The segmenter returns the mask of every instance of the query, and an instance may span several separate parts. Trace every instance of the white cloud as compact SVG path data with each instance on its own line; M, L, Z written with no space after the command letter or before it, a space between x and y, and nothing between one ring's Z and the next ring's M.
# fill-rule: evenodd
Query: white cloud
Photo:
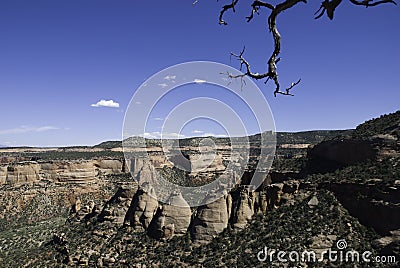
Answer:
M104 107L119 108L120 106L120 104L112 100L101 100L99 101L95 104L91 104L91 107Z
M176 75L166 75L168 76L164 77L164 79L169 81L174 80L176 79Z
M165 83L162 83L157 85L163 88L167 87L169 85Z
M153 118L152 119L152 120L159 121L164 121L164 119L159 117L155 117Z
M207 81L206 80L198 79L194 79L194 81L192 82L199 84L206 83Z
M194 130L190 133L195 134L200 134L204 133L204 131L198 130Z
M229 137L225 134L219 134L209 133L205 133L204 132L203 137L214 137L218 138Z
M167 139L176 139L185 138L185 135L179 133L175 133L157 132L147 132L143 134L144 139L145 138L156 139L162 139L160 138Z
M135 104L139 105L143 104L139 101L136 101Z
M53 130L58 130L61 128L50 126L34 127L30 126L19 126L21 127L10 129L0 130L0 135L11 134L19 134L31 132L43 132Z
M37 132L42 132L52 130L58 130L59 128L51 126L43 126L45 127L40 127L33 130Z

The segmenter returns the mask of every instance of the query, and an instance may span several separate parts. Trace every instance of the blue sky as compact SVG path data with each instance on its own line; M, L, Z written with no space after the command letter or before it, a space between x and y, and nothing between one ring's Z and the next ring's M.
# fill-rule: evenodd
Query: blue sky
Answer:
M223 2L201 0L194 6L190 0L136 1L71 0L67 1L41 0L1 0L0 5L0 91L1 97L0 114L0 144L14 146L92 145L105 140L121 139L124 114L134 92L147 78L165 68L179 63L198 60L219 62L238 68L238 62L229 58L229 51L239 52L245 44L247 57L257 71L263 72L272 49L271 37L266 30L267 11L263 11L250 23L246 23L245 18L249 13L249 1L242 1L235 14L226 14L227 26L218 25L218 15ZM368 9L345 2L337 9L333 22L324 17L318 20L313 20L313 13L319 8L319 1L310 1L287 11L278 18L278 24L282 37L282 59L278 66L281 84L285 86L302 77L302 83L292 91L296 97L273 96L273 84L257 82L270 104L278 131L295 131L317 129L341 129L352 128L366 120L399 109L400 39L400 19L398 6L384 5ZM112 107L92 107L101 100L113 100ZM208 132L214 132L211 125L202 130Z

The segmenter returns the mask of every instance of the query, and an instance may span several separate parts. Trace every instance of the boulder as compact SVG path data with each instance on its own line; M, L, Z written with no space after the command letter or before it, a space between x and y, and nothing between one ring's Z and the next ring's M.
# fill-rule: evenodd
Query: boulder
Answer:
M308 203L307 203L310 208L314 208L314 207L318 206L319 202L319 201L316 196L313 196Z

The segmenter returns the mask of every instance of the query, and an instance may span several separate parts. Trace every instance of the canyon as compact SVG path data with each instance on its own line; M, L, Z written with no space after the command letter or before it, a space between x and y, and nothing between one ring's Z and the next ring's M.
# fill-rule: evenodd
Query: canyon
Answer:
M159 202L151 181L157 181L161 175L170 182L185 186L197 186L207 184L223 174L232 158L227 138L213 139L211 147L201 148L198 139L181 140L179 154L165 156L158 140L146 140L146 150L138 148L135 156L124 157L122 142L108 142L92 147L66 148L1 148L0 168L0 260L6 267L17 258L20 265L29 265L37 267L54 265L111 267L117 265L145 264L158 267L170 261L179 266L213 266L213 254L220 264L259 266L256 255L264 241L277 248L300 247L321 252L334 246L338 239L345 238L356 250L371 250L376 254L399 256L399 229L400 131L400 111L365 123L351 131L319 131L299 133L277 133L277 146L271 171L259 170L263 183L256 188L250 183L260 159L259 135L249 137L250 158L232 190L219 193L218 198L208 202L214 194L204 195L204 204L191 208L180 191L171 193L166 202Z

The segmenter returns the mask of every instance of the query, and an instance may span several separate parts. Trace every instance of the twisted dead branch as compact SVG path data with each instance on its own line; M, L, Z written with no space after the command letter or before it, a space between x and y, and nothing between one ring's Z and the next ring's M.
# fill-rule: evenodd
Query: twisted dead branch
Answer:
M267 2L257 0L253 0L251 7L251 14L246 17L247 22L251 22L255 16L260 14L260 9L265 8L271 11L268 17L268 27L273 37L274 43L274 49L268 61L268 69L266 72L262 73L253 72L250 64L244 57L245 48L238 54L231 52L231 56L235 57L240 63L240 69L244 73L240 75L234 75L227 73L228 77L232 79L237 78L243 79L244 75L257 80L264 79L266 84L270 79L273 80L275 85L274 96L278 94L293 96L290 91L301 82L301 79L293 83L282 92L278 77L277 64L280 60L281 44L281 36L278 30L277 23L277 19L280 14L301 2L307 3L307 0L287 0L280 3L275 6ZM324 0L321 4L320 8L315 12L315 19L321 18L326 13L328 18L332 20L336 9L342 2L342 0ZM230 0L231 2L223 6L220 12L219 19L219 24L224 25L228 25L224 18L225 13L231 10L235 13L239 0ZM355 5L369 7L375 6L387 3L391 3L397 5L394 0L381 0L377 1L373 0L364 0L360 1L356 0L348 0ZM192 3L195 4L200 0L196 0Z

